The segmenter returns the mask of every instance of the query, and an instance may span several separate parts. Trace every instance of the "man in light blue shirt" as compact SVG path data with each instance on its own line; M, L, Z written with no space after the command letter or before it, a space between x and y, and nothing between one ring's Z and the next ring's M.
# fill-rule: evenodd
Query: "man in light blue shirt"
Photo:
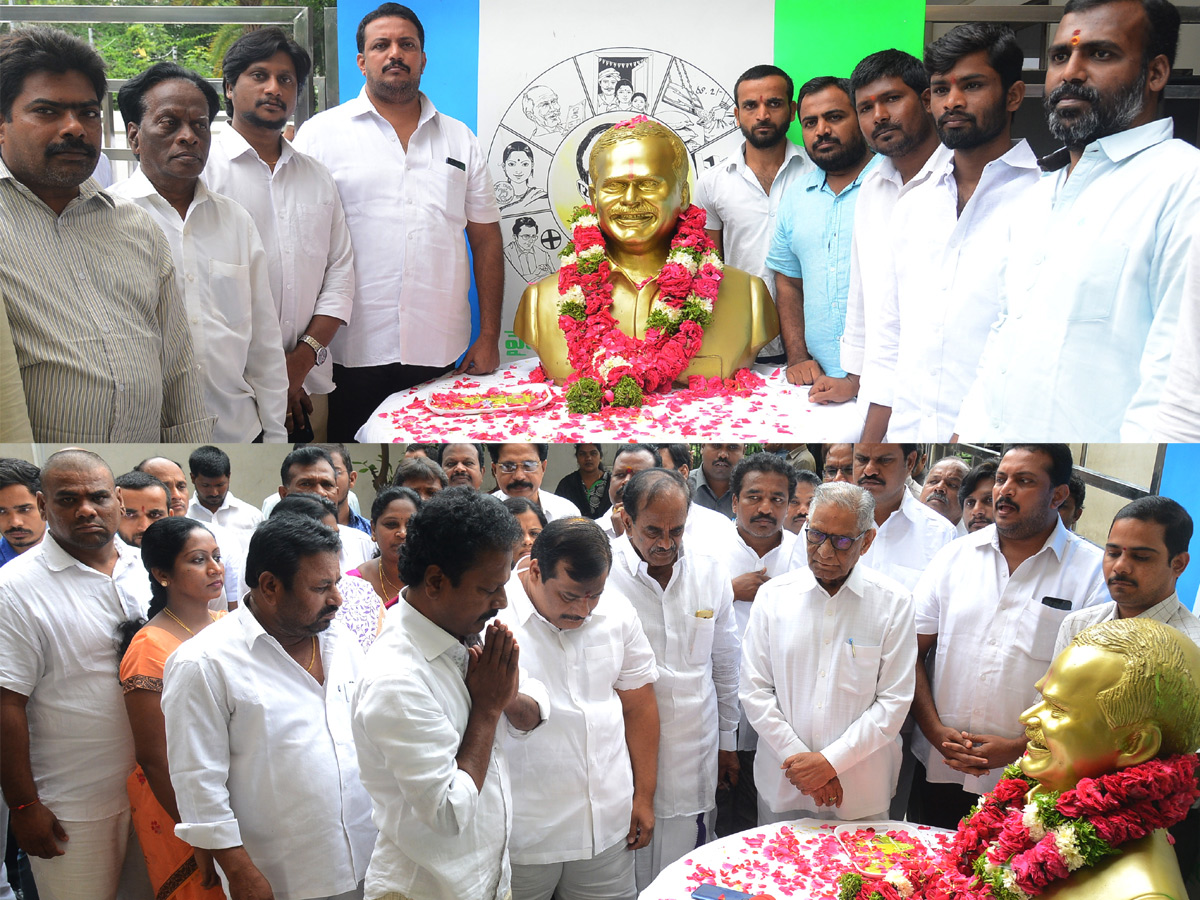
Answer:
M993 326L977 376L959 415L955 433L967 440L987 440L1002 434L1008 440L1148 441L1172 355L1189 254L1200 213L1200 151L1172 137L1171 119L1154 120L1174 59L1180 21L1178 11L1166 0L1071 0L1048 52L1046 103L1050 130L1066 147L1052 157L1061 167L1033 188L1019 220L1012 223L1000 318Z
M785 351L788 359L787 378L793 384L811 385L823 374L842 378L847 372L841 367L839 344L845 324L855 203L860 185L873 160L860 130L847 79L824 76L807 81L799 90L799 115L805 148L818 169L793 184L783 198L765 265L776 272L775 293Z

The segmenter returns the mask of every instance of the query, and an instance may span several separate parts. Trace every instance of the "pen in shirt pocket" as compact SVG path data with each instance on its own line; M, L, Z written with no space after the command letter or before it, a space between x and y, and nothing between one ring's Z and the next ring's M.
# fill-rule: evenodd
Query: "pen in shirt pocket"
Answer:
M854 642L852 638L848 638L848 644L851 650L852 654L852 658L856 658L856 652L854 646Z

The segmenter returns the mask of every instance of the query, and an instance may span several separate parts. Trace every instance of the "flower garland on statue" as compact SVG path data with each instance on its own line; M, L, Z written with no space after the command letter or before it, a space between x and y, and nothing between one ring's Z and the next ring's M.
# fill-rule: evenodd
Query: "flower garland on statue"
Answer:
M1117 847L1182 821L1200 793L1196 776L1198 757L1192 754L1153 760L1096 778L1083 778L1071 791L1036 793L1028 803L1025 798L1037 782L1025 776L1016 763L1007 767L1002 781L961 822L948 847L927 861L906 861L889 871L881 881L866 881L855 872L840 876L838 900L1027 900L1044 892L1054 882L1120 851Z
M567 407L572 413L595 412L605 405L641 407L644 392L667 390L699 351L706 326L710 324L724 267L713 242L704 231L705 211L691 204L681 212L667 259L657 277L659 293L651 308L644 340L624 335L611 313L612 288L604 238L593 206L576 207L570 219L573 238L560 253L559 285L559 324L564 333L573 374L567 381ZM545 370L540 365L534 372L533 381L545 381Z

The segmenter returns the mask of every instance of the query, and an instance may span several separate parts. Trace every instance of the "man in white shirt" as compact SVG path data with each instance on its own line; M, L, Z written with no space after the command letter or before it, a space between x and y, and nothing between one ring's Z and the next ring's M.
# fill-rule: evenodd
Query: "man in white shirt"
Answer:
M140 162L133 176L112 188L114 194L128 198L148 212L166 235L175 265L175 277L183 298L195 348L196 367L209 413L216 417L212 439L222 442L285 441L286 371L268 275L266 256L251 216L234 201L210 191L200 180L211 142L209 129L221 106L215 90L195 72L161 61L125 84L117 94L131 150Z
M1140 617L1156 619L1183 632L1200 645L1200 619L1178 600L1175 584L1189 563L1188 546L1193 533L1193 522L1187 511L1173 499L1151 494L1127 504L1115 515L1104 550L1103 571L1111 600L1069 614L1060 626L1054 652L1056 657L1078 633L1093 624L1124 618Z
M739 647L730 584L720 563L702 555L682 552L690 499L686 481L676 471L656 468L635 473L626 486L622 514L625 533L613 542L613 565L608 584L632 602L655 655L660 675L654 686L659 711L660 731L654 838L648 847L636 851L635 869L638 891L644 890L663 868L713 837L716 787L737 780L737 682Z
M740 149L702 173L696 180L695 204L706 211L706 229L726 263L762 278L770 291L774 291L774 280L765 264L779 201L792 182L815 167L802 148L787 139L788 129L796 114L794 81L783 70L773 65L756 65L742 74L734 84L734 117L745 139ZM765 363L787 362L781 339L776 337L759 352L758 360Z
M744 637L751 610L759 592L769 580L791 569L796 535L784 528L784 522L796 484L796 471L787 461L773 453L762 451L741 459L734 468L730 480L735 529L733 537L716 548L714 554L724 565L732 586L733 606L739 637ZM739 775L729 792L719 792L716 831L721 837L754 827L758 822L758 806L753 771L757 737L743 709L740 713L738 732Z
M610 543L595 521L575 518L550 522L534 542L528 566L514 573L507 586L508 607L499 615L520 644L522 665L549 690L554 717L527 738L506 738L504 744L512 778L513 824L510 846L514 899L529 900L585 896L599 900L631 900L636 896L633 851L648 845L653 835L659 723L653 683L659 677L653 653L629 600L605 586L612 559Z
M987 23L966 23L953 29L925 49L925 65L930 77L930 103L939 139L949 151L931 162L927 178L896 202L890 222L891 238L872 265L884 271L874 315L867 324L867 352L860 396L870 403L861 440L948 441L993 323L999 315L999 294L1010 222L1025 204L1025 192L1041 178L1036 157L1026 141L1012 142L1012 117L1026 95L1021 76L1024 53L1010 27Z
M805 537L809 568L785 574L763 586L754 605L743 645L740 697L746 714L761 739L755 763L760 825L806 816L843 819L884 819L896 787L901 761L900 729L912 701L916 652L912 597L904 587L858 563L874 537L873 499L867 491L849 484L824 484L816 489Z
M624 492L630 478L639 471L652 468L673 468L687 479L687 463L682 464L682 471L673 464L672 452L678 452L690 461L691 451L687 444L654 446L647 444L622 444L617 446L610 470L609 497L613 505L610 513L597 521L611 540L625 533L621 510L624 500ZM693 503L689 508L685 532L689 551L719 558L728 542L734 539L733 523L724 515Z
M959 497L959 490L970 467L960 456L946 456L930 467L921 488L920 502L941 515L949 522L957 527L960 535L965 533L965 527L960 527L963 517L963 509Z
M440 113L418 87L426 62L423 27L411 8L386 2L363 18L357 29L358 64L367 82L358 96L303 123L295 144L328 166L339 188L355 250L356 291L353 319L334 342L336 392L331 401L329 437L346 442L388 395L442 374L467 350L459 370L478 377L497 368L503 286L503 243L493 185L479 141L464 124ZM471 318L468 297L468 241L479 302L481 332L470 348Z
M271 290L274 295L288 376L288 432L301 430L307 419L317 440L325 440L328 412L328 393L333 390L332 362L328 348L340 328L350 320L355 287L351 240L337 187L325 165L298 151L282 135L312 67L307 51L276 26L247 32L228 48L222 61L223 87L231 123L214 138L204 179L211 188L239 202L255 220L267 257Z
M322 447L310 445L295 449L285 457L281 466L281 484L277 491L281 499L293 494L314 494L327 500L334 506L336 516L339 491L336 479L336 465L330 453ZM342 543L340 554L343 572L354 568L374 555L375 545L369 536L353 526L338 524L338 532Z
M259 509L235 497L230 489L231 465L228 455L215 446L205 445L192 452L188 460L191 480L195 490L188 507L187 515L202 522L215 524L240 540L244 547L248 545L251 535L264 518Z
M510 734L532 731L549 716L549 698L540 682L520 678L518 648L508 626L487 622L506 606L506 585L510 578L512 545L520 539L520 526L499 500L461 486L438 493L409 523L407 541L401 550L400 571L406 586L373 648L353 699L354 738L359 753L363 782L372 797L379 836L368 870L366 897L505 900L510 891L509 839L513 806L499 726L503 716Z
M335 617L340 606L337 533L314 520L299 515L277 515L261 525L252 538L246 562L247 593L240 608L181 646L166 662L162 702L171 779L181 817L174 833L192 846L208 849L219 866L229 898L361 900L363 880L376 835L369 798L360 780L350 721L350 698L362 664L362 653L354 636Z
M917 676L913 713L919 727L912 745L918 764L908 819L950 828L999 780L1004 766L1022 755L1027 739L1018 717L1036 698L1035 686L1052 661L1056 634L1068 612L1109 599L1101 570L1101 550L1066 529L1056 511L1067 494L1072 467L1071 450L1063 444L1009 446L998 465L994 489L994 524L954 541L934 558L914 591L918 648ZM927 673L925 658L936 646L932 676Z
M954 432L965 439L1145 441L1154 430L1158 404L1168 372L1200 206L1200 149L1172 138L1172 119L1155 119L1175 56L1180 18L1175 6L1162 0L1093 0L1069 4L1047 51L1046 105L1050 132L1066 145L1046 163L1060 167L1032 190L1012 228L998 322L988 341Z
M949 152L940 145L928 107L929 78L921 61L907 52L890 49L868 55L856 65L849 79L860 128L869 147L881 158L860 188L850 252L850 280L845 325L840 348L842 365L848 371L845 378L835 379L823 376L817 380L812 398L835 403L857 395L866 352L866 327L877 317L883 281L878 259L886 251L895 235L889 225L897 199L928 178L934 159Z
M133 741L117 677L118 660L112 639L120 622L145 616L150 597L149 582L138 551L115 538L122 501L109 467L95 453L74 449L53 454L42 469L38 505L47 522L47 533L41 544L0 569L0 779L15 839L28 855L40 896L49 900L106 900L153 897L141 850L133 831L125 781L135 765Z
M581 512L571 501L541 489L547 464L549 445L544 443L515 443L511 444L488 444L488 450L492 463L492 474L499 488L491 495L503 499L514 497L522 497L539 505L548 521L563 517L580 516Z
M858 444L853 446L853 481L873 495L875 502L874 517L878 530L870 546L864 551L863 560L867 566L898 581L911 590L934 555L957 536L954 526L946 519L925 505L907 489L907 482L917 461L918 449L916 444Z

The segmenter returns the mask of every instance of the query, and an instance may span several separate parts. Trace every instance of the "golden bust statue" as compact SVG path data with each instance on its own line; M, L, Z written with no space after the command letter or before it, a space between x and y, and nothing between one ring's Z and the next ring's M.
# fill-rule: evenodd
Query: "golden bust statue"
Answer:
M681 140L665 126L652 121L614 127L597 139L589 159L590 194L604 238L611 270L612 314L625 334L644 339L647 330L646 321L659 290L655 279L666 261L680 212L689 202L687 150ZM713 315L698 352L676 381L683 386L691 375L730 377L736 370L752 364L758 351L780 332L775 307L762 279L740 270L725 266ZM516 335L537 351L546 374L560 385L572 372L565 336L558 323L558 277L555 273L530 286L522 296L513 327Z
M1200 743L1200 650L1184 633L1155 621L1131 617L1098 624L1080 633L1052 664L1046 676L1037 685L1043 699L1020 716L1030 740L1020 765L1024 773L1040 783L1029 794L1074 788L1080 779L1117 771L1162 756L1192 753ZM1146 837L1121 845L1119 855L1053 883L1040 897L1050 900L1150 900L1186 900L1187 895L1174 852L1163 829L1158 829Z

